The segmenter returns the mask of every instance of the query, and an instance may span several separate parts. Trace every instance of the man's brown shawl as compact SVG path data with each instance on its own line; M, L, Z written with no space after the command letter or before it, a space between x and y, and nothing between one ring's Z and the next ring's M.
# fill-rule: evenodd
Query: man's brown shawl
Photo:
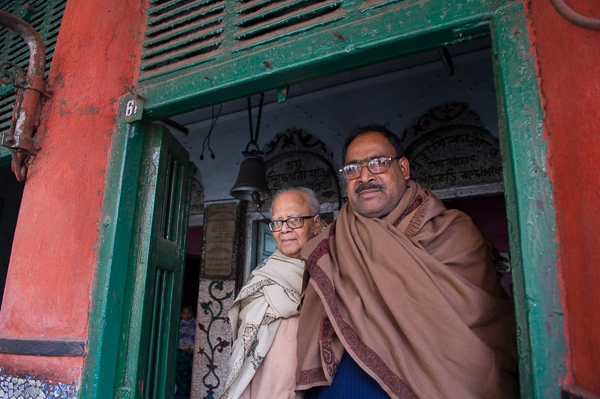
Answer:
M364 217L354 212L349 204L342 209L337 220L324 232L305 246L302 252L310 278L305 291L298 330L298 351L297 390L305 390L315 386L331 384L344 350L394 398L518 398L516 338L513 304L499 284L489 243L463 212L446 209L437 197L410 180L407 190L397 207L383 219Z

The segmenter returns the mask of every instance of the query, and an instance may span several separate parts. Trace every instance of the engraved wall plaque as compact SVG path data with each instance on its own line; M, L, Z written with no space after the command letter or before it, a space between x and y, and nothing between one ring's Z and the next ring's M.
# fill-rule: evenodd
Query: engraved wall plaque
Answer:
M492 135L483 125L478 115L463 103L453 102L431 109L416 121L404 132L402 140L406 147L405 155L410 163L411 178L426 187L432 189L446 189L452 187L461 187L502 183L502 165L498 138Z
M231 276L233 269L233 256L235 236L236 218L237 203L232 202L228 203L212 204L207 206L204 230L206 239L205 244L205 254L202 277L213 278L225 278Z

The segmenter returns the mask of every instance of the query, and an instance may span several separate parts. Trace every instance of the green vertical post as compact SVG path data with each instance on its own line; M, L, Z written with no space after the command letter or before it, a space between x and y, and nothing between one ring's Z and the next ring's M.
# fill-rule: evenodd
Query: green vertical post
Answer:
M560 301L557 265L557 246L554 240L555 232L555 216L552 198L551 184L547 172L547 151L543 128L544 115L541 106L540 93L523 4L517 1L497 10L492 17L492 36L499 98L502 102L501 122L505 154L510 156L504 165L512 167L512 178L504 179L512 237L511 252L520 250L520 261L515 264L515 297L520 345L522 392L523 397L548 398L559 398L559 382L566 373L566 346L562 305ZM531 380L526 379L529 373Z
M114 136L107 173L103 203L103 212L100 226L98 260L92 291L92 302L90 312L90 321L88 329L88 353L85 360L84 371L79 397L83 399L101 398L107 392L113 392L115 385L118 341L123 313L123 297L126 286L125 279L133 229L133 208L136 198L142 150L142 123L139 121L131 124L125 123L118 125Z

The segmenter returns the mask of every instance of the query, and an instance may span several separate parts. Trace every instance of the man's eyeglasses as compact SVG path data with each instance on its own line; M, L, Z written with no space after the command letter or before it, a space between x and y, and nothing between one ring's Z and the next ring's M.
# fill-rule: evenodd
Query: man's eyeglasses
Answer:
M393 160L400 159L397 157L393 158L387 157L377 157L369 160L369 161L362 163L351 163L346 165L341 169L339 170L343 175L346 180L352 180L358 178L361 174L363 168L365 165L372 174L378 174L386 172L390 167L390 162Z
M316 217L314 216L307 216L293 217L286 220L277 220L269 222L269 227L271 231L276 232L281 230L284 222L287 223L288 227L292 229L297 229L303 227L304 223L304 219L310 219Z

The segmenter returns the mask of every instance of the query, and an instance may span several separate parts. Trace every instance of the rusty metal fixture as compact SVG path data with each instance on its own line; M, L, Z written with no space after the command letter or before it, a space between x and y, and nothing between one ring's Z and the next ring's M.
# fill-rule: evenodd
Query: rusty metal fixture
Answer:
M567 5L564 0L550 0L550 2L558 13L565 19L575 25L579 27L591 30L600 30L600 19L593 18L584 16L576 12Z
M3 84L13 84L17 91L11 126L9 133L1 133L0 138L0 145L10 149L12 156L12 169L19 181L23 181L26 177L28 167L26 161L27 157L37 154L40 148L33 139L33 133L37 123L38 108L41 96L48 96L44 79L46 60L45 46L40 36L31 25L19 18L7 12L0 11L0 25L17 33L26 41L30 52L27 74L15 64L7 61L0 63L0 69L8 67L14 68L14 72L7 69L0 72L0 79Z

